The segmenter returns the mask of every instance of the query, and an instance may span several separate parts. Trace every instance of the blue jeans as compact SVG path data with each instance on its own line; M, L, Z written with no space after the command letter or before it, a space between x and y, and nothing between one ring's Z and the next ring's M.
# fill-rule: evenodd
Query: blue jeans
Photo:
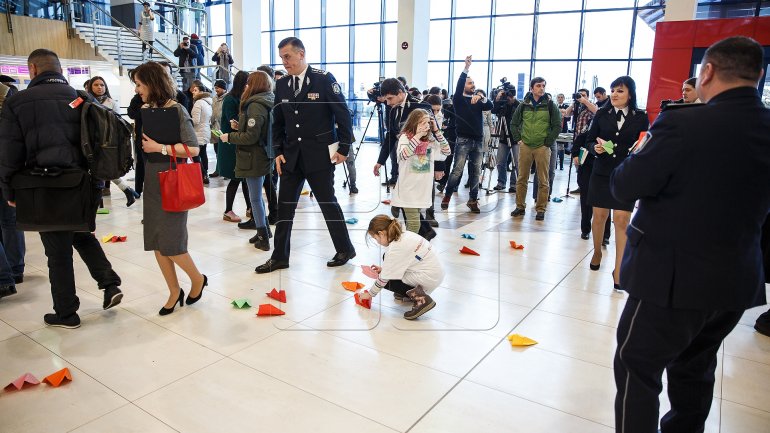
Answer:
M549 146L551 151L548 173L549 175L549 185L548 196L550 200L552 193L553 182L555 176L555 172L557 161L557 146L556 141ZM537 193L539 186L537 176L535 176L533 183L533 199L537 199Z
M25 253L25 240L23 232L16 229L16 211L14 207L9 206L5 200L0 200L0 228L2 231L2 241L4 252L3 256L7 257L7 262L9 266L12 277L18 277L23 275L25 267L24 259Z
M450 197L456 191L463 174L467 159L469 162L469 182L471 186L470 191L470 200L476 200L478 196L479 183L482 161L482 140L463 137L458 137L456 142L454 160L454 166L450 175L445 192L445 197Z
M258 177L250 177L244 178L248 187L250 201L251 203L252 217L255 223L256 227L266 227L268 223L267 222L265 208L262 195L264 180L264 176Z
M514 188L517 177L517 172L516 168L518 167L518 144L514 144L513 149L506 143L500 142L496 158L498 163L496 168L498 173L497 184L499 186L505 187L508 179L507 172L507 167L513 158L514 168L510 175L510 186Z

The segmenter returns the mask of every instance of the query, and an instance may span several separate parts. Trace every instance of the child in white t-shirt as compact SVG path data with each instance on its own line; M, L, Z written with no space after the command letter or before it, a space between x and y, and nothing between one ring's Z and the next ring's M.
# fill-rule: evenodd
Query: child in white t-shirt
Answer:
M381 245L388 248L383 259L382 266L372 266L372 271L378 275L377 279L368 291L359 292L359 296L363 299L370 299L375 296L384 288L393 291L397 300L411 300L414 304L413 308L404 314L405 319L413 320L435 307L436 303L427 293L439 286L443 279L444 273L437 255L429 241L414 233L402 230L399 221L386 215L377 215L371 220L366 234L374 239Z
M433 198L434 160L444 160L451 152L450 147L437 125L426 110L416 109L410 113L402 129L396 150L399 163L399 178L393 189L391 201L391 206L403 208L407 230L418 234L420 227L420 209L425 209L432 206Z

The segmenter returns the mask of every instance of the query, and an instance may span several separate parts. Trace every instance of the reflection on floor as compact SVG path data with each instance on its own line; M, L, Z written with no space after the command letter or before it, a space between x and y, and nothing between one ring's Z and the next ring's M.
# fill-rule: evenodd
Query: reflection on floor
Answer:
M40 378L66 366L72 371L73 381L57 389L42 385L17 392L0 392L0 432L212 432L473 432L611 432L613 423L615 329L626 295L613 293L611 277L614 243L606 251L601 272L588 271L592 245L578 236L579 207L577 198L549 204L545 222L535 222L534 212L512 221L513 194L480 195L482 214L466 214L467 189L461 188L447 212L436 212L441 226L434 242L448 275L434 295L439 306L416 322L402 319L406 307L384 291L371 310L361 310L339 283L345 280L367 282L358 265L376 263L382 251L365 241L364 230L371 215L390 212L381 201L389 197L371 172L377 145L366 144L358 157L358 195L350 197L342 187L343 173L338 169L338 198L348 216L360 219L348 228L359 255L349 265L329 270L324 263L335 253L315 201L303 195L292 240L291 268L276 274L256 275L252 270L270 256L246 242L252 234L222 220L226 181L218 177L206 188L207 204L189 215L190 251L210 283L201 301L161 318L157 313L168 293L152 254L142 250L142 200L128 209L117 190L106 202L112 213L98 216L97 237L110 233L129 236L127 242L102 245L123 281L125 297L119 307L103 312L100 293L80 259L74 259L83 326L75 331L44 327L42 316L52 309L45 257L38 236L29 233L25 282L19 286L17 295L0 300L0 378L7 383L28 371ZM749 310L720 351L716 390L706 432L769 432L770 427L770 339L756 334L750 326L762 309ZM287 315L273 318L255 318L255 309L233 309L231 300L246 297L256 304L271 302L264 294L274 288L287 290L289 303L279 305ZM537 346L514 350L504 337L513 331L538 340ZM554 197L567 190L568 167L556 174ZM460 255L462 245L475 249L481 256ZM239 195L234 210L242 216L246 207ZM524 251L509 248L511 239L525 246ZM462 239L463 232L477 235L475 240ZM669 406L664 394L661 411Z

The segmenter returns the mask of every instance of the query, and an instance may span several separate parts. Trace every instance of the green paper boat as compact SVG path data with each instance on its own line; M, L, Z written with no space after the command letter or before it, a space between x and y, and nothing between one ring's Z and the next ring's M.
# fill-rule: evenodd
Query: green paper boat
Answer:
M251 306L250 302L249 300L244 298L245 299L237 299L232 301L231 304L237 308L241 309L244 308L250 308Z
M99 214L108 214L110 213L109 209L105 208L99 208L96 213Z
M614 147L616 147L616 145L611 141L605 141L602 146L605 150L607 154L611 154L610 155L614 153Z

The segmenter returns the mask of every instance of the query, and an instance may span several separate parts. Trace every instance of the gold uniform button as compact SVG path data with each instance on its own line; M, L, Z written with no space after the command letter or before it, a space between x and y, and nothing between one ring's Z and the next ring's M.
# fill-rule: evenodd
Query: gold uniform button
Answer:
M296 127L298 128L301 126L298 124L296 124Z
M298 111L296 110L295 109L294 114L298 114Z
M302 138L300 137L297 139L300 143L302 140Z

